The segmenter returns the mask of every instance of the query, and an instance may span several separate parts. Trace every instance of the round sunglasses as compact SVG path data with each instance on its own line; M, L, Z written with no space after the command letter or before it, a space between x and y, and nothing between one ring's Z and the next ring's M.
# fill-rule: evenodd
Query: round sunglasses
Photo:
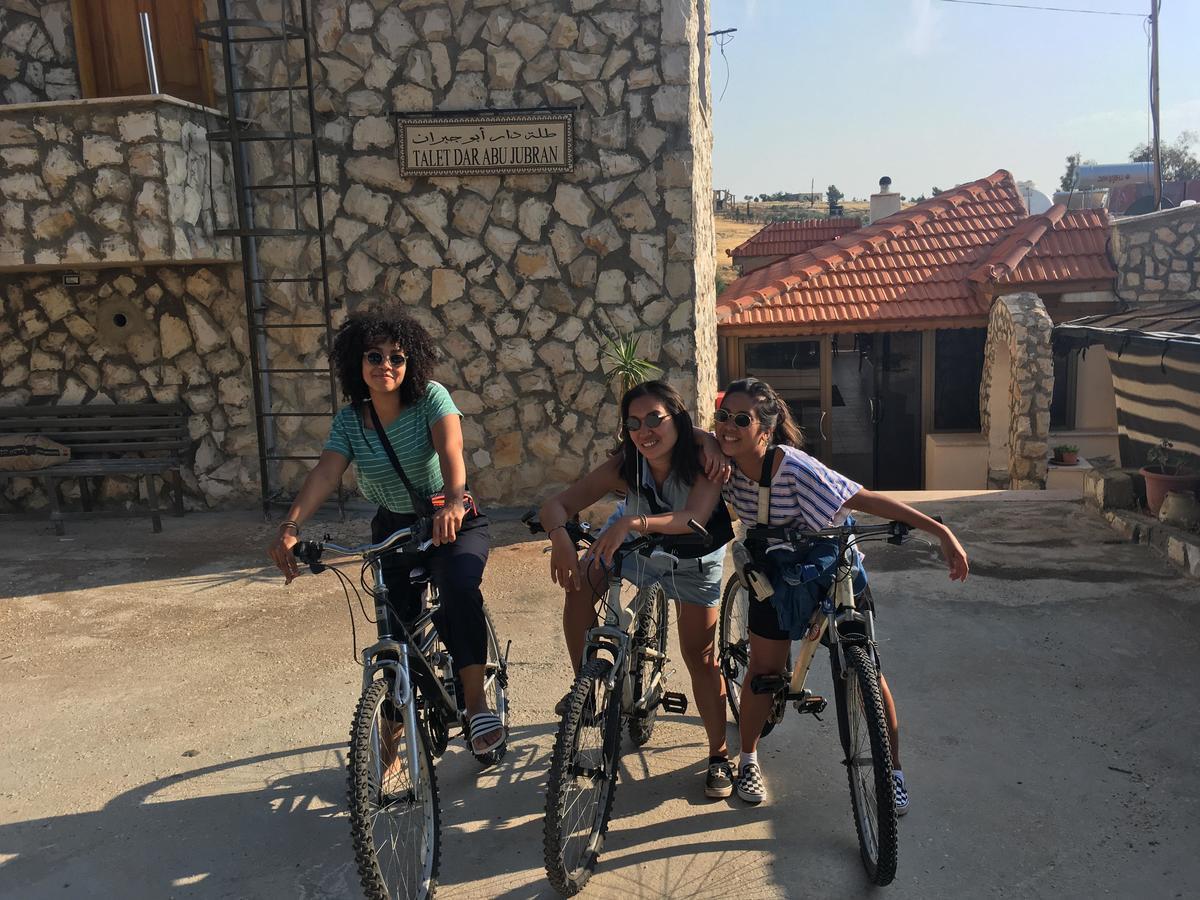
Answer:
M642 419L635 416L630 416L624 420L624 426L627 432L636 432L644 425L649 428L656 428L666 420L672 418L672 415L663 416L657 412L652 412Z
M371 350L364 353L364 358L370 365L375 366L382 365L385 360L385 355L379 351L375 350ZM397 368L406 364L408 357L400 353L392 353L386 356L387 362L392 366Z
M754 420L752 416L744 412L732 413L722 408L717 410L714 415L716 423L724 423L732 420L735 425L740 428L746 428L750 426Z

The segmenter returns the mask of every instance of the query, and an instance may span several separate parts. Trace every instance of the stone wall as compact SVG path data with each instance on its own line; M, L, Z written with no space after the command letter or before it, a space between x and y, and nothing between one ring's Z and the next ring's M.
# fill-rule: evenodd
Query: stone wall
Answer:
M1050 418L1049 408L1053 390L1053 356L1051 338L1053 324L1040 298L1031 292L998 297L991 308L980 391L981 431L992 443L1003 439L1004 447L989 446L989 459L1007 459L1007 470L989 468L989 488L1040 489L1045 488ZM994 410L1007 408L1008 422L993 423ZM1008 403L992 404L992 395L1008 397Z
M5 0L0 6L0 102L9 104L72 99L80 97L69 0Z
M0 269L227 260L236 258L231 240L212 237L214 220L225 223L231 219L231 177L219 144L211 149L204 133L222 120L198 106L159 98L116 98L59 103L0 106Z
M1200 300L1200 204L1115 220L1112 225L1112 251L1118 273L1119 294L1125 299L1141 303L1182 300Z
M0 273L0 406L183 401L189 408L193 466L182 471L190 504L212 506L258 496L257 445L250 385L245 307L242 299L240 266L108 269L81 272L81 285L67 287L57 273ZM37 485L28 479L13 479L3 491L8 500L26 508L38 508L46 503ZM106 479L101 497L131 499L132 483L126 479ZM313 440L323 439L328 423L309 420L320 433Z
M462 408L472 486L489 502L526 502L579 475L609 450L618 415L602 360L605 338L616 333L639 336L641 354L658 363L692 405L710 409L715 386L715 321L707 0L474 0L321 1L312 4L316 30L319 132L322 137L332 288L340 303L395 296L407 304L447 352L437 374ZM392 112L576 106L576 168L568 175L400 178ZM300 270L314 257L311 246L282 242L263 243L268 274ZM274 47L243 48L247 86L285 77ZM262 128L278 126L285 111L267 94L245 112ZM254 159L254 179L289 171L287 159L261 156ZM232 14L253 17L276 15L277 3L242 2ZM301 300L280 294L273 305L284 314L298 313ZM303 214L311 225L316 209L307 204Z

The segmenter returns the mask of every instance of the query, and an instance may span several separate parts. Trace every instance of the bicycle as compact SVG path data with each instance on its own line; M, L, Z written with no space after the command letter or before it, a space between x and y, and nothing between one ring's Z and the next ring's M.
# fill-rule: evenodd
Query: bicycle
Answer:
M292 551L315 575L331 567L345 585L354 586L338 568L320 561L327 550L364 560L359 582L374 598L378 641L360 652L363 668L362 691L351 726L348 759L349 811L356 862L365 895L372 900L433 897L440 860L440 809L434 762L449 746L451 728L457 724L473 755L485 766L502 760L505 747L480 755L473 752L461 688L453 673L452 660L438 634L433 619L439 608L437 591L428 569L420 564L431 550L431 519L424 518L376 543L347 547L329 540L298 542ZM383 576L382 559L391 552L409 556L415 564L409 576L419 599L416 616L410 623L397 617L388 604L388 589ZM494 625L486 607L487 659L485 666L485 698L507 730L507 648L501 656ZM371 585L364 579L370 569Z
M863 864L872 882L883 887L895 877L898 858L898 827L888 726L880 685L880 662L874 634L873 601L868 586L856 598L852 583L858 560L852 546L866 540L883 540L899 546L913 528L895 520L881 525L846 525L814 531L785 527L756 525L747 528L745 544L762 549L773 540L803 551L815 539L837 540L836 568L833 585L815 609L791 670L775 676L755 676L749 688L755 693L773 695L773 706L761 733L765 737L782 719L789 700L798 713L820 717L828 701L804 687L818 644L825 644L829 650L839 734L850 788L851 802ZM729 704L736 722L749 659L748 613L750 596L737 573L730 578L723 593L719 618L719 660Z
M679 561L668 550L708 542L708 534L698 522L688 522L695 535L643 535L622 545L614 555L603 600L603 622L587 632L580 671L572 687L556 735L547 787L544 832L544 858L548 880L561 895L573 896L585 886L596 866L610 819L618 776L621 734L625 722L634 745L643 746L651 737L659 708L682 715L688 708L687 696L666 690L668 609L666 596L660 584L638 590L631 600L621 601L622 567L630 556L665 557L674 569ZM587 525L569 522L564 525L577 550L597 540ZM532 510L522 518L534 535L544 531Z

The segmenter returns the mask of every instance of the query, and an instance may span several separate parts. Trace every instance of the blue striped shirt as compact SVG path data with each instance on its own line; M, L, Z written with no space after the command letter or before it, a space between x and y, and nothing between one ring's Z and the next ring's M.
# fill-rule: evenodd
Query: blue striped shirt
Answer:
M861 485L845 477L804 452L789 446L780 446L784 458L771 481L770 525L796 527L817 530L841 523L848 514L841 508L861 489ZM723 495L746 527L758 522L758 480L743 473L735 466L732 478L723 489Z
M335 415L325 449L341 454L353 462L360 491L367 500L397 513L411 513L415 511L409 495L374 431L365 427L362 420L362 407L346 406ZM416 491L428 497L443 487L440 462L432 441L431 425L448 415L461 415L445 387L430 380L423 398L400 412L399 416L385 427L388 439L403 470Z

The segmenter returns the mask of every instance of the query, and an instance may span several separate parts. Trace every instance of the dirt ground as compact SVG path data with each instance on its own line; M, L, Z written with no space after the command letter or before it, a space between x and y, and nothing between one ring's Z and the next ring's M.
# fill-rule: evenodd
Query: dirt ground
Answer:
M0 896L8 898L350 898L359 895L344 810L344 741L359 685L345 601L334 577L306 575L287 589L263 564L270 528L251 512L169 517L160 536L144 521L71 523L59 539L40 524L0 524L0 723ZM1200 590L1144 547L1120 543L1106 525L1076 503L957 500L925 504L955 526L973 559L968 583L952 585L930 549L873 547L867 557L879 606L882 655L899 704L913 811L902 821L899 875L887 894L891 898L1186 896L1200 879L1197 747L1200 737ZM650 744L636 752L626 743L612 826L597 874L583 896L602 898L865 896L871 894L860 865L833 721L790 715L760 749L771 797L761 808L703 797L704 748L698 719L691 713L661 718ZM437 763L443 808L442 897L547 897L541 857L543 793L554 729L551 708L568 683L559 624L561 600L548 579L542 547L509 518L496 524L485 589L502 637L513 639L511 752L501 766L482 772L458 743ZM365 535L364 519L328 526L347 540ZM672 687L689 691L681 663ZM359 645L371 635L359 616Z

